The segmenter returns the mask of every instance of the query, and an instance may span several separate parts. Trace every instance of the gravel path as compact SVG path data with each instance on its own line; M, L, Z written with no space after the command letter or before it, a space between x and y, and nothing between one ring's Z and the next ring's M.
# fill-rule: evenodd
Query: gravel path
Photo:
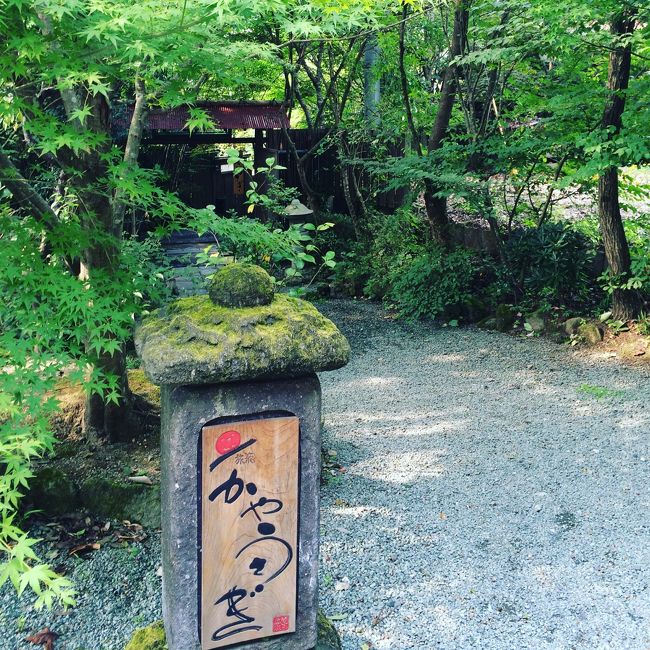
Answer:
M106 547L78 558L73 556L52 562L60 572L62 568L78 589L78 606L69 610L35 611L31 605L33 597L16 598L14 591L6 585L0 592L0 650L38 650L38 646L25 642L26 637L48 627L60 636L54 645L54 650L122 650L135 630L161 618L161 579L158 574L160 563L160 535L152 531L146 540L130 544L125 547ZM38 537L46 537L47 529L41 528L31 532Z
M451 330L392 322L375 304L333 301L319 306L348 334L355 352L348 368L322 375L326 426L325 445L348 470L323 488L321 575L321 604L342 633L345 650L474 649L523 650L564 649L650 650L650 386L648 370L624 368L612 360L593 360L562 346L471 329ZM82 560L66 559L68 574L81 590L80 605L69 613L32 611L29 598L17 599L7 586L0 591L0 650L33 649L23 638L47 625L61 634L55 650L122 650L134 629L160 618L159 538L152 532L147 540L126 549L103 548Z
M348 471L323 490L321 600L327 614L337 618L345 650L364 648L389 649L604 649L649 650L650 646L650 386L648 370L624 368L612 360L597 361L543 340L525 340L477 330L434 329L424 325L412 328L386 321L374 305L330 303L323 308L349 335L356 352L348 368L322 376L327 446Z

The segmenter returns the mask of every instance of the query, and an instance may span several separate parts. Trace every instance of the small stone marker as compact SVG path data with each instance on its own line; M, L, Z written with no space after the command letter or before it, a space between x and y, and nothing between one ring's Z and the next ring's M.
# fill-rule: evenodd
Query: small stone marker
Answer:
M231 264L215 274L209 296L185 297L156 312L136 331L136 345L148 377L162 386L161 486L162 492L163 569L163 616L170 650L209 650L237 645L238 650L309 650L316 645L320 454L320 385L315 372L336 369L347 363L351 349L336 327L307 302L274 293L272 280L261 268L250 265Z

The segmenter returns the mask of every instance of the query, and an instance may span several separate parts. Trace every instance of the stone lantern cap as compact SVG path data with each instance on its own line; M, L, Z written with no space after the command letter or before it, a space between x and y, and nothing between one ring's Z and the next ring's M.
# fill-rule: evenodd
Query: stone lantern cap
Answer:
M289 205L284 209L284 215L290 218L293 217L297 217L308 216L313 214L313 210L309 208L297 199L293 199Z
M347 364L350 354L350 346L337 327L308 302L280 294L274 294L273 280L262 268L252 265L235 263L225 267L213 276L208 296L182 298L152 313L136 331L135 344L146 374L155 383L161 385L192 385L224 383L245 380L303 376L321 371L337 369Z

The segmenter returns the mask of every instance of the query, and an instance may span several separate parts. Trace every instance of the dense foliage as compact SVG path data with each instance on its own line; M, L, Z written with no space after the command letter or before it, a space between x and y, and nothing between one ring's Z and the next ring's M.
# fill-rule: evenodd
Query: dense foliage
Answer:
M0 461L4 469L0 484L0 584L9 578L19 590L32 587L42 604L71 601L70 585L40 563L18 521L18 505L31 477L31 461L56 447L47 419L56 408L56 379L64 372L87 386L86 435L114 440L130 405L124 358L136 320L172 296L170 267L160 248L161 237L183 227L210 234L213 241L197 262L218 267L225 252L265 265L280 280L311 285L316 277L347 293L383 300L404 316L476 321L504 303L524 310L587 316L611 309L618 323L640 318L650 299L650 233L647 165L650 160L650 14L646 1L586 0L519 2L515 0L306 1L282 0L189 0L179 3L108 0L0 0L0 288L4 294L0 310ZM146 110L190 104L188 132L215 128L196 100L228 98L274 99L286 102L293 127L308 127L315 137L305 150L284 133L300 187L286 187L275 178L282 169L272 157L256 170L252 161L231 149L227 159L248 174L265 173L272 179L264 186L250 180L245 215L217 214L212 205L191 209L178 198L162 170L138 165ZM316 211L314 225L285 227L271 216L298 195ZM320 186L312 162L326 152L336 170L336 188ZM145 222L148 235L124 234L128 214ZM344 198L337 215L330 210L332 190Z

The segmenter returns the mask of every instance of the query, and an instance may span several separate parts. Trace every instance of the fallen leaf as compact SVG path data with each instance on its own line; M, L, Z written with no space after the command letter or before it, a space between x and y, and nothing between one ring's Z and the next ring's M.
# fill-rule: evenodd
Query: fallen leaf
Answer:
M440 512L439 516L440 520L445 520L447 519L447 515L443 512Z
M99 550L102 546L98 543L85 543L76 546L72 548L69 552L70 555L78 555L80 554Z
M35 645L40 645L45 647L45 650L54 650L54 641L58 638L58 634L50 630L49 627L45 627L43 630L25 639L26 641Z
M349 590L350 588L350 581L348 577L347 576L342 579L343 580L335 582L335 587L334 587L336 591L342 591Z
M153 483L149 477L144 475L140 475L142 476L136 476L128 477L127 480L132 482L135 483L147 485L153 485Z

